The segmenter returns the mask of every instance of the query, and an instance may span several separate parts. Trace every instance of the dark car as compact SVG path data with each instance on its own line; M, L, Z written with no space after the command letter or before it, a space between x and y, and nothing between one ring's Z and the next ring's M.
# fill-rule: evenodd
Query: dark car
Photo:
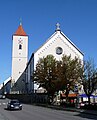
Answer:
M8 110L22 110L22 104L18 101L20 100L12 100L8 102L7 107Z

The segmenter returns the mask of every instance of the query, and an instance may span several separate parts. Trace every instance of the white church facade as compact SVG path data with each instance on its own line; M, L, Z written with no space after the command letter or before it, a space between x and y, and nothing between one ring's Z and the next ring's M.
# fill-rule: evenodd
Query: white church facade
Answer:
M36 65L40 57L41 58L46 57L48 55L52 55L58 60L60 60L61 59L63 55L71 55L72 59L76 57L83 61L84 54L83 56L83 54L75 44L61 31L60 26L59 24L56 24L56 29L53 35L49 37L46 41L36 52L32 53L32 54L29 61L28 60L28 37L26 33L24 31L22 27L22 25L20 25L18 29L14 35L13 36L13 46L12 63L12 81L11 79L12 85L12 92L23 93L30 93L34 92L38 90L38 85L33 82L32 77L34 71L36 67Z

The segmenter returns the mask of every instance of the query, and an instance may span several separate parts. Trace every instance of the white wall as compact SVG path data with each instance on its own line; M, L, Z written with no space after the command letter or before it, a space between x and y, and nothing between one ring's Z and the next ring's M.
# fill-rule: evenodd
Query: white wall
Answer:
M55 35L54 33L54 36L49 39L37 52L36 50L34 57L35 55L34 60L34 66L36 66L37 62L39 59L40 58L46 57L46 56L50 54L54 56L57 60L60 60L61 59L63 55L71 55L72 58L75 58L75 56L82 60L83 60L83 55L76 46L72 43L69 43L72 41L69 42L66 37L64 37L63 33L61 34L59 30ZM57 47L61 47L63 49L63 53L60 55L56 54L56 49Z
M17 80L20 76L26 67L28 60L28 36L13 36L13 42L12 57L12 82L16 82ZM19 39L21 41L22 49L19 49Z

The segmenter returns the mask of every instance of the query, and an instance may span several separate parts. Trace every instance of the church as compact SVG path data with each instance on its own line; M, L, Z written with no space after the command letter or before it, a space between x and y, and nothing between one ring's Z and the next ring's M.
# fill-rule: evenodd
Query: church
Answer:
M38 50L33 53L32 54L29 60L28 59L28 36L24 30L22 24L20 23L19 27L13 35L13 40L12 57L12 68L11 85L11 93L18 93L16 94L24 93L28 93L41 92L43 91L38 88L38 84L34 83L33 78L32 80L32 75L36 67L36 65L40 57L41 58L46 57L48 55L52 55L57 59L55 60L59 60L61 59L63 55L67 55L68 57L70 54L72 59L76 57L83 61L84 54L83 56L83 54L77 46L62 32L60 28L60 24L58 22L56 25L55 31L46 41Z

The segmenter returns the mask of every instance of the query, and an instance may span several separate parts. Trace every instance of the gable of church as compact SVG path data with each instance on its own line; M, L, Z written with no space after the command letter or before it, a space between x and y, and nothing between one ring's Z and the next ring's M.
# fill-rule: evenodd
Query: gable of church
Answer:
M61 59L63 55L71 55L72 58L75 58L75 56L82 60L83 60L83 53L68 39L70 38L68 38L60 31L56 31L46 42L46 43L42 46L35 52L34 57L35 65L40 57L41 58L48 56L46 55L53 55L57 60Z

